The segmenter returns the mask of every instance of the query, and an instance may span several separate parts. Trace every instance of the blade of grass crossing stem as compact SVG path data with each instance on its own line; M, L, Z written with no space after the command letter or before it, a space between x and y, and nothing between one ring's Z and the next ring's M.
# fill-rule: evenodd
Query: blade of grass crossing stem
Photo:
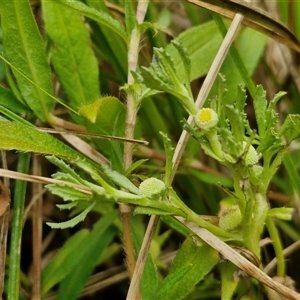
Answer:
M50 116L50 112L54 104L54 100L49 96L52 95L51 72L46 57L44 45L32 12L29 1L0 1L1 21L3 33L3 39L5 51L5 55L8 61L13 65L18 67L21 74L14 69L12 69L22 95L28 105L42 121L47 121ZM34 84L30 83L22 74L26 74L26 75ZM49 95L44 92L41 89L47 92Z
M12 300L19 299L20 281L20 262L21 256L20 250L22 234L24 211L24 207L26 192L27 182L18 180L15 186L13 204L13 213L11 237L10 248L9 269L8 274L8 285L7 292L8 300ZM30 160L30 153L20 153L19 158L17 171L21 173L28 173Z
M289 153L288 153L284 156L283 161L283 163L294 188L298 195L299 197L300 195L300 177L296 169Z

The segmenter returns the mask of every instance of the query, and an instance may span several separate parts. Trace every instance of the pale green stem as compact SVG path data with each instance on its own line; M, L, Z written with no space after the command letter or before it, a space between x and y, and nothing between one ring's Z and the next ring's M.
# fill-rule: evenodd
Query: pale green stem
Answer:
M282 277L284 277L286 269L284 255L282 246L278 231L272 219L273 218L267 217L265 222L271 239L273 243L271 244L273 245L277 261L277 276Z
M214 129L206 132L205 131L205 135L209 141L210 144L215 154L222 160L224 156L224 154L222 150L222 146L218 138L217 131Z

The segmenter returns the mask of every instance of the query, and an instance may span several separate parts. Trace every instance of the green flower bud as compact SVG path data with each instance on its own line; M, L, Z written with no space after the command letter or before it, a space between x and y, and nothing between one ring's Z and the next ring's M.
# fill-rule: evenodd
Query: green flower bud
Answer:
M217 113L213 110L209 108L203 108L198 111L198 112L194 117L195 124L201 129L204 130L209 130L216 126L219 120L218 117Z
M251 144L248 150L248 151L245 156L245 163L247 166L254 165L259 162L260 157L258 153L257 153L255 149ZM243 146L244 150L247 144L246 142L243 142Z
M139 191L140 195L143 195L147 197L152 198L163 194L163 193L166 189L165 183L162 181L156 178L152 177L145 180L141 183L139 187Z
M223 211L221 216L219 220L219 226L223 229L229 231L231 231L237 229L240 224L242 220L242 216L238 205L234 205L227 208Z

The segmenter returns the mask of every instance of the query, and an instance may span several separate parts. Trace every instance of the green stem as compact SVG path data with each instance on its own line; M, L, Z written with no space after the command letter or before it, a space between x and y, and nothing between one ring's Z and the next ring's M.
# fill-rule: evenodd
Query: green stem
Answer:
M282 277L284 277L286 269L282 245L281 242L278 231L276 227L272 218L268 217L266 219L266 226L268 230L271 240L272 240L275 253L277 260L277 276Z
M20 279L20 275L21 243L23 223L24 213L24 207L26 192L27 182L25 181L17 180L15 186L13 204L13 214L11 231L10 254L9 262L8 281L8 291L7 289L8 296L7 300L12 300L19 299ZM19 158L18 164L17 171L23 173L28 173L30 160L30 154L26 153L20 153Z
M170 195L172 203L174 203L176 207L178 207L186 216L185 218L189 221L194 223L201 227L202 227L208 230L215 235L228 239L236 240L240 240L239 236L233 233L224 230L219 227L212 224L204 220L187 206L186 206L172 189L170 189Z
M205 135L209 141L210 144L215 154L222 160L224 156L224 154L222 150L222 146L218 138L217 131L214 129L206 132L205 131Z

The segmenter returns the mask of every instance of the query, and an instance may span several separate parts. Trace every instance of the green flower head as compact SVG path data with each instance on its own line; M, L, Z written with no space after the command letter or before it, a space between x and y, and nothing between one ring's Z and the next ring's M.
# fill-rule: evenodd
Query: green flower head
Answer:
M194 117L195 123L200 129L205 130L209 130L216 126L219 120L218 117L217 113L213 110L209 108L203 108L198 111L198 112Z
M163 194L163 193L166 189L165 183L162 181L156 178L152 177L145 180L141 183L139 187L139 191L140 195L142 195L151 198L158 196Z

